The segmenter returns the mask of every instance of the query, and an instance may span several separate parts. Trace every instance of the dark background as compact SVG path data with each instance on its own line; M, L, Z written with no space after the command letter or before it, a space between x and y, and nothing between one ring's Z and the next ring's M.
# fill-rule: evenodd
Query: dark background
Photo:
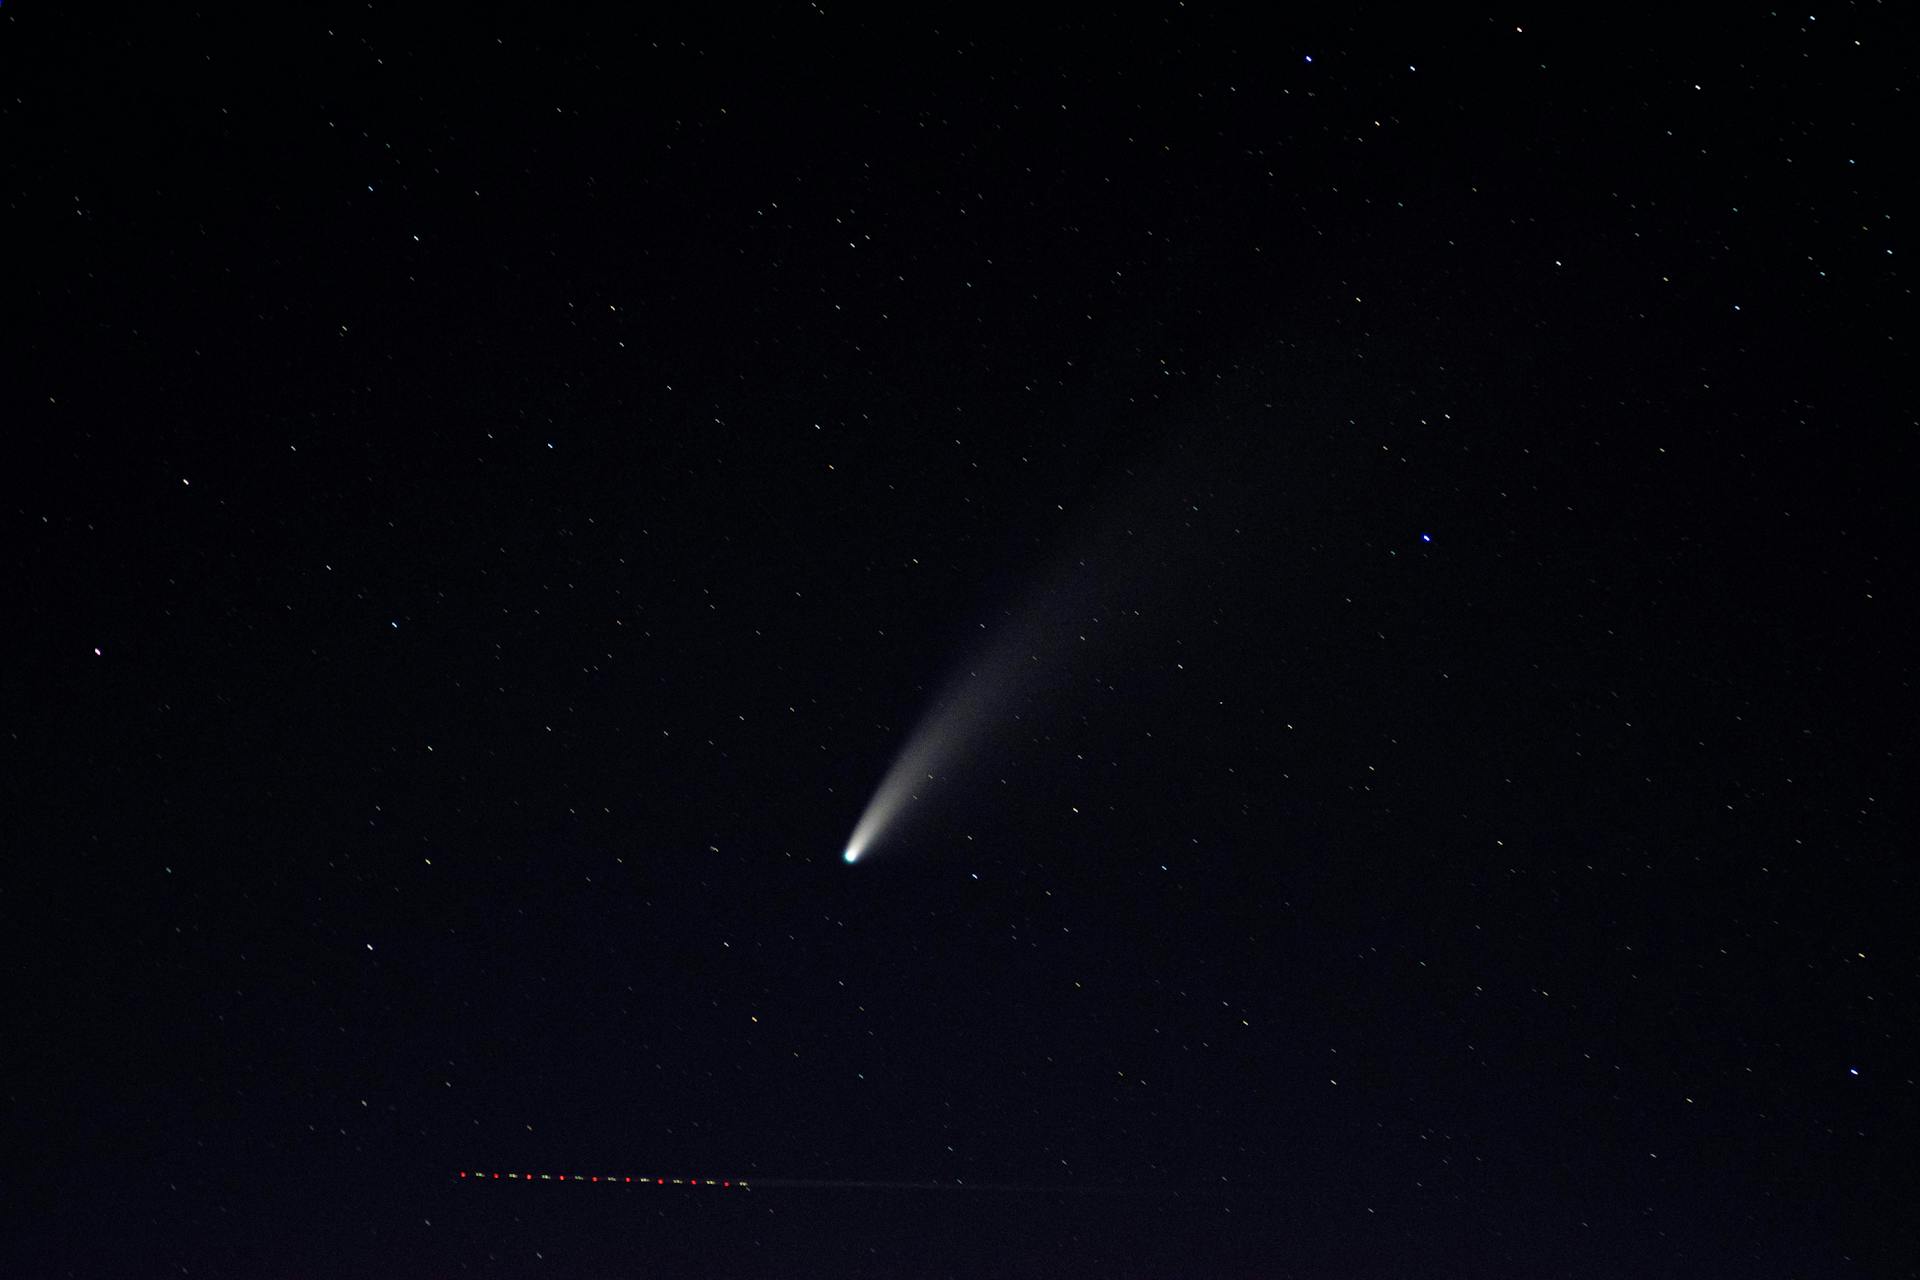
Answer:
M1499 11L1399 23L1375 13L1274 26L1193 5L1003 22L789 6L732 22L356 7L235 19L164 6L127 17L10 3L0 14L10 314L4 562L17 652L4 677L5 1274L25 1276L1910 1276L1916 970L1909 840L1912 395L1908 212L1912 32L1877 5L1734 11L1710 31L1616 15L1546 30ZM840 847L930 698L997 627L1027 626L1041 680L914 814L853 868ZM986 1189L474 1185L458 1169L953 1184Z

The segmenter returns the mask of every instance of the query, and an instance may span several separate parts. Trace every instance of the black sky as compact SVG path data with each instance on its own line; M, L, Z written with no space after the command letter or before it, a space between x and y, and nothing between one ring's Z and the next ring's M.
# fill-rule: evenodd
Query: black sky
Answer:
M1916 1274L1907 1159L1916 1119L1910 830L1912 400L1907 168L1914 33L1878 4L1732 13L1711 31L1617 17L1541 30L1503 10L1400 23L1379 12L1272 25L1198 6L1000 22L788 7L725 24L537 12L61 13L0 9L0 115L12 273L5 559L19 647L4 689L7 1184L0 1271L19 1276L1868 1276ZM840 861L849 830L932 700L1012 634L1030 663L988 732L858 866ZM459 1170L941 1185L708 1188L462 1182Z

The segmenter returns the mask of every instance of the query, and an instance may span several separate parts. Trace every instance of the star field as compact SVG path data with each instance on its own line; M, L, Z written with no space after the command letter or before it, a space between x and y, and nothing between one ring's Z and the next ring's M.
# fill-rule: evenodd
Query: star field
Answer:
M7 212L17 248L6 537L19 654L4 678L11 1133L21 1229L0 1231L6 1275L1567 1276L1915 1275L1904 1166L1916 1119L1908 808L1911 297L1900 124L1913 91L1906 24L1880 5L1724 14L1711 29L1476 13L1259 25L1183 5L1007 24L804 5L731 18L409 15L373 7L230 17L0 10Z

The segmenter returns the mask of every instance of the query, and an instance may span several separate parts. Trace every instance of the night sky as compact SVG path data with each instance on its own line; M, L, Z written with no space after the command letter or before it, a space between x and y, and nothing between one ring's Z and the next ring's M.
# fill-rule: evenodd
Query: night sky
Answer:
M1908 1156L1920 1114L1911 848L1913 443L1909 182L1914 31L1877 3L1724 14L1710 31L1615 16L1544 30L1504 9L1422 19L1328 10L1288 26L1183 5L1001 22L791 5L734 21L348 6L215 18L172 6L113 14L0 9L0 154L10 267L3 559L15 649L2 680L5 1148L0 1273L12 1277L878 1277L1901 1276L1917 1274ZM842 857L878 793L874 838Z

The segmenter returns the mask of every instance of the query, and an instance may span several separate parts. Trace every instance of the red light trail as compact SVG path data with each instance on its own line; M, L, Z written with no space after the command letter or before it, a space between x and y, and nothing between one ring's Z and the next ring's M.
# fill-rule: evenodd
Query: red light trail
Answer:
M557 1182L627 1184L654 1186L681 1186L749 1189L749 1182L737 1179L723 1179L627 1175L601 1175L518 1172L491 1172L459 1169L457 1178L479 1181Z
M834 1189L926 1191L936 1190L990 1192L1038 1195L1181 1195L1172 1189L1019 1185L937 1181L918 1181L712 1178L606 1174L597 1175L498 1171L456 1170L456 1179L477 1182L566 1183L728 1189Z

